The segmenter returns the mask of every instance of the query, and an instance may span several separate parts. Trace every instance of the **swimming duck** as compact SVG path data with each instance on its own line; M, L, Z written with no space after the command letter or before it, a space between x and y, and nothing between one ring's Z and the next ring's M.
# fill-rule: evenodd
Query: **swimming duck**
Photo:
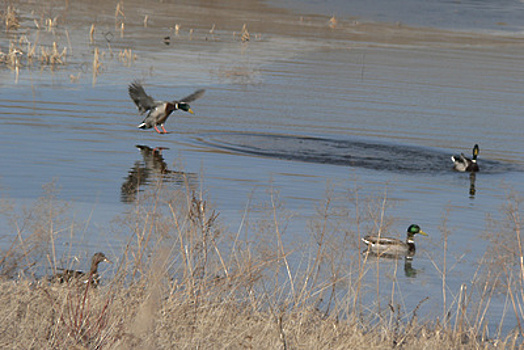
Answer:
M154 100L151 96L147 95L143 87L139 82L135 81L129 85L128 91L131 98L136 105L140 113L143 114L148 111L149 112L143 122L137 127L141 129L147 129L154 128L158 134L167 133L164 127L165 122L172 112L180 109L181 110L194 114L188 103L189 103L201 97L205 91L204 89L196 90L194 93L179 100L175 100L171 102ZM162 129L163 133L157 128L158 124Z
M479 172L479 167L477 163L477 157L479 153L479 146L475 143L473 150L471 159L467 158L462 152L460 156L452 156L451 158L454 164L454 170L461 172Z
M367 236L361 239L367 246L367 251L383 257L401 257L403 256L409 259L415 255L415 249L414 238L415 234L420 234L426 236L428 235L421 230L419 226L414 223L407 228L407 237L405 242L398 239L378 236Z
M87 273L82 271L76 270L72 270L66 269L61 272L54 275L54 281L61 283L67 283L71 281L76 281L82 283L92 283L95 287L99 284L100 278L98 274L98 267L99 263L104 262L113 263L102 252L98 252L93 255L92 260L90 271Z

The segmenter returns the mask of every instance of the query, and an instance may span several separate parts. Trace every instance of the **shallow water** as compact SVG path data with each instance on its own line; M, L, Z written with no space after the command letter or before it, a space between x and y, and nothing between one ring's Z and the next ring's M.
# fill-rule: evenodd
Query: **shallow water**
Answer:
M424 39L418 30L402 32L386 41L381 35L376 42L358 39L350 33L366 28L340 25L339 29L328 28L327 18L299 20L296 13L277 15L264 7L265 23L253 21L250 41L242 44L236 35L244 23L257 18L258 5L242 9L240 18L210 11L191 22L189 14L203 10L197 6L186 5L173 10L173 4L163 4L154 10L128 6L126 34L120 39L112 26L111 8L102 7L95 45L89 46L87 33L93 16L85 16L80 3L65 10L69 21L79 19L69 33L73 40L73 52L67 66L54 69L22 69L16 83L14 71L1 69L0 105L2 164L0 183L4 196L25 205L42 194L42 186L54 180L60 189L59 198L72 202L76 219L89 220L81 250L111 250L118 256L123 242L109 233L112 217L128 211L141 188L163 177L172 189L188 182L197 189L201 181L224 222L234 232L240 227L242 214L251 200L268 201L268 189L277 189L286 209L296 213L286 232L285 243L310 239L307 222L329 187L340 197L357 184L363 196L387 196L395 205L386 212L393 220L391 235L402 237L409 223L418 223L431 237L417 237L418 252L410 268L399 267L399 285L409 310L428 295L432 298L430 309L438 308L442 281L433 264L435 244L439 242L444 215L451 230L449 252L455 266L447 281L453 294L475 273L475 264L485 251L486 242L478 237L484 232L486 216L501 217L500 210L509 192L524 193L524 155L522 140L521 92L524 87L521 59L524 46L509 39L474 34L473 38L427 30ZM177 112L166 122L167 136L136 129L141 119L127 94L127 84L136 78L143 79L147 92L158 98L169 99L187 95L197 88L207 88L206 96L192 104L195 116ZM480 144L480 172L474 177L452 171L451 154L470 154L474 143ZM98 45L105 54L101 72L94 83L90 70L93 46ZM116 53L123 48L131 48L139 58L129 66L119 61ZM148 29L142 26L144 12L152 15ZM183 23L178 37L172 30L173 23ZM370 32L398 29L376 25ZM161 39L170 34L172 42L166 46ZM219 23L214 34L208 33L213 23ZM110 30L112 57L106 38ZM79 81L71 82L70 75L79 75ZM2 231L11 230L4 219Z

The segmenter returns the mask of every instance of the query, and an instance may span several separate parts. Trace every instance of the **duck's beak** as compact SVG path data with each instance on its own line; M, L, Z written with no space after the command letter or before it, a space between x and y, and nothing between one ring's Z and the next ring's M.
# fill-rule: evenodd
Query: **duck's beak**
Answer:
M425 236L428 236L428 234L421 230L418 232L418 233Z
M190 108L188 110L189 113L194 114L193 110Z
M105 258L104 261L111 264L114 263L107 258Z

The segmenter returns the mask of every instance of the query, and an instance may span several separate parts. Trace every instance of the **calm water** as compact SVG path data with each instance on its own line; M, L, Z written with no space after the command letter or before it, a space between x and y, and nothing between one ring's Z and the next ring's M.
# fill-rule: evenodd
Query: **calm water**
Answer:
M353 36L323 28L310 33L291 13L277 18L275 26L259 24L249 43L243 44L231 34L256 15L247 7L244 20L224 19L213 35L208 33L213 23L222 21L208 14L184 26L177 37L172 30L171 4L165 4L155 12L149 9L128 10L129 23L124 38L112 33L111 42L115 55L110 57L106 34L113 31L113 7L101 12L96 43L105 54L101 73L93 85L91 74L92 47L87 36L93 16L83 17L82 3L65 10L69 21L79 18L76 27L70 28L73 52L67 66L56 69L23 68L16 82L13 70L0 69L0 143L2 148L0 182L3 195L22 207L42 194L42 185L54 181L60 189L59 197L71 203L76 220L89 220L81 250L121 252L121 239L108 240L112 218L131 209L138 191L137 184L164 176L169 186L177 187L186 179L197 188L202 181L223 222L235 232L240 225L242 213L250 200L269 201L268 189L277 189L286 208L296 214L287 230L286 242L309 239L307 220L330 187L340 196L358 184L362 196L387 196L396 205L386 212L393 220L391 235L402 236L410 223L418 223L431 237L418 239L418 252L413 264L417 277L399 272L399 287L409 310L429 294L428 309L438 309L441 281L432 261L432 249L440 240L442 217L447 216L450 235L450 265L458 262L448 280L452 294L473 276L476 261L484 254L486 242L478 237L486 230L486 215L497 218L509 192L524 193L524 157L522 135L523 45L488 40L465 46L451 34L439 43L404 43L393 38L389 45L351 40ZM185 96L197 88L207 88L206 96L192 104L196 116L176 112L167 122L168 136L135 129L141 120L127 94L127 84L135 78L143 79L148 92L156 98L168 99ZM472 183L468 174L453 173L449 156L463 152L469 156L474 143L480 144L480 171ZM129 47L139 57L130 67L119 61L117 51ZM144 13L152 13L147 30L141 25ZM294 23L284 32L278 33L285 20ZM161 39L170 34L174 42L168 46ZM3 232L10 232L6 220L1 221ZM189 17L179 16L174 20L185 24ZM446 13L447 5L432 4ZM327 18L319 19L319 27L326 26ZM71 74L80 76L77 82L70 82ZM494 310L500 311L502 303L494 303ZM196 28L190 39L189 28ZM104 25L104 13L110 20ZM196 11L190 6L183 11Z
M277 1L270 1L271 5L290 8L305 14L321 14L339 17L350 17L356 19L379 22L400 22L408 25L458 30L469 30L497 32L522 32L524 20L524 2L516 0L463 0L459 1L447 0L375 0L371 1L361 0L354 0L350 3L342 0L290 0L285 2Z

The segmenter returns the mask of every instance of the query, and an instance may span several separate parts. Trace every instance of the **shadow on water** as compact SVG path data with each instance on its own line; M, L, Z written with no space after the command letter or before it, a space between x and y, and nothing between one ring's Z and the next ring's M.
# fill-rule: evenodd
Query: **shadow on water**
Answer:
M408 145L380 143L370 140L334 139L304 136L269 134L239 133L219 133L203 135L197 140L209 146L233 152L289 160L325 164L358 167L376 170L384 170L405 173L447 173L452 172L451 154L440 150ZM514 165L480 158L479 163L483 174L501 173L520 170ZM472 182L473 196L475 178Z
M180 186L187 185L191 187L197 182L197 175L193 173L189 173L178 171L169 170L167 164L164 159L162 153L166 148L161 147L153 148L143 145L136 145L142 155L142 159L135 162L134 166L130 169L127 177L121 188L121 201L124 203L132 203L135 201L137 194L144 186L161 181L165 183L174 183Z

